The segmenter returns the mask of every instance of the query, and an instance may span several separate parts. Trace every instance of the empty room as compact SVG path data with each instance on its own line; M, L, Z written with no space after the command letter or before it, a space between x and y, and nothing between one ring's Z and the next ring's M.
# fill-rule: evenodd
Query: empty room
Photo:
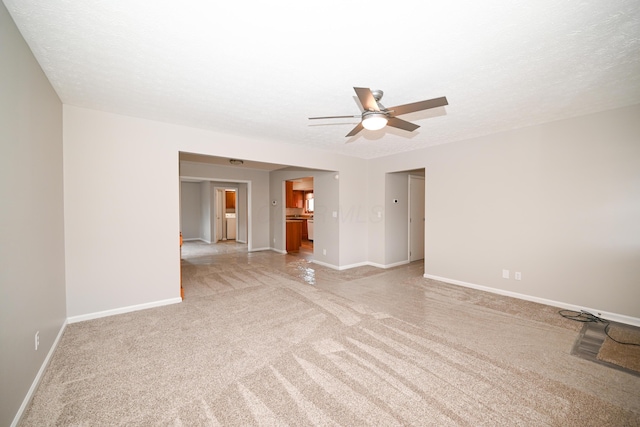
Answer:
M378 2L205 2L5 0L0 5L0 116L2 189L0 279L0 426L147 425L438 425L640 425L640 3L629 0L598 1Z

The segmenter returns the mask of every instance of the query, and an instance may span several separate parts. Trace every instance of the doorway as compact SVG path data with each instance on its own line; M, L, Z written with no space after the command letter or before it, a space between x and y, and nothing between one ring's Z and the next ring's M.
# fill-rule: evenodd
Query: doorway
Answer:
M302 254L308 256L313 255L313 242L315 237L314 216L315 203L314 194L314 180L312 176L308 176L284 181L285 191L285 213L284 224L286 248L286 252L292 254Z
M237 189L233 188L215 187L215 236L214 243L220 241L235 240L238 234L237 211Z

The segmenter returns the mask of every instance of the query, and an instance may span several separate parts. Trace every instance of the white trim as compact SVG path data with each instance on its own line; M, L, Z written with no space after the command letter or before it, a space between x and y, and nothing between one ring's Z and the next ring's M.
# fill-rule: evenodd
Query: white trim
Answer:
M10 426L12 427L16 427L20 421L26 408L30 402L41 381L42 377L48 366L51 358L57 347L68 322L66 319L62 325L52 345L26 395Z
M264 251L275 250L272 248L267 247L263 247L261 248L254 248L248 249L248 252L255 252Z
M363 265L365 265L372 266L377 268L384 269L388 268L391 266L387 266L383 264L371 262L367 262L367 263ZM400 263L409 263L404 261Z
M397 266L409 264L412 261L406 260L402 260L404 261L399 261L391 264L381 265L380 264L380 268L389 269L387 268L392 268ZM369 265L375 266L379 266L378 265L373 263L369 263Z
M210 241L206 240L202 238L184 238L183 236L183 242L192 241L199 241L208 244L214 244Z
M348 268L351 268L349 267L341 267L331 264L316 260L317 259L312 259L311 262L316 264L320 265L336 270L340 270ZM360 266L358 265L353 265L356 266ZM363 265L365 264L361 264L359 265Z
M371 262L361 263L363 264L357 265L353 265L355 266L366 265L384 269L392 268L397 266L409 264L411 262L408 260L402 260L404 261L400 261L390 264L382 264Z
M392 268L397 266L409 264L408 260L401 261L391 264L386 265L377 263L369 262L363 262L357 263L341 266L337 266L319 261L315 259L312 259L311 262L317 264L340 271L365 266L372 266L378 268L385 269Z
M69 324L106 317L114 315L122 314L141 310L163 306L183 302L180 297L173 298L164 300L124 307L81 315L69 317L67 321Z
M480 285L428 274L422 275L427 278L461 286L497 294L560 308L569 310L578 311L584 310L597 316L612 321L640 327L640 318L637 318L625 315L603 311L598 309L580 306L563 302L546 299L528 295Z

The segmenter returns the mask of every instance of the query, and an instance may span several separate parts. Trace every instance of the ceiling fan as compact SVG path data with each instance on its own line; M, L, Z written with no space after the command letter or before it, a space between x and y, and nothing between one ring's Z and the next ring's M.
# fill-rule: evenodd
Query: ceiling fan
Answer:
M368 88L353 87L364 110L360 115L331 116L319 117L311 117L310 120L319 119L350 118L356 118L361 117L361 122L345 136L347 137L354 136L363 129L373 130L377 130L381 129L387 125L397 128L409 131L414 131L420 126L398 118L396 116L414 112L449 105L446 97L437 98L386 108L379 102L383 95L381 90L372 90Z

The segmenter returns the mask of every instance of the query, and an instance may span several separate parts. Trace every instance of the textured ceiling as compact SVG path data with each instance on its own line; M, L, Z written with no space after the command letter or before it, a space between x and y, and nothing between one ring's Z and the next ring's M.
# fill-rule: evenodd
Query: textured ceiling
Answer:
M312 147L364 158L371 158L623 106L640 102L640 2L636 0L560 1L556 0L414 1L367 1L327 0L320 2L289 1L131 0L3 0L62 101L67 104ZM353 86L384 90L383 103L388 107L447 95L449 106L401 116L422 127L412 133L391 128L345 137L359 119L309 121L311 116L360 114Z

